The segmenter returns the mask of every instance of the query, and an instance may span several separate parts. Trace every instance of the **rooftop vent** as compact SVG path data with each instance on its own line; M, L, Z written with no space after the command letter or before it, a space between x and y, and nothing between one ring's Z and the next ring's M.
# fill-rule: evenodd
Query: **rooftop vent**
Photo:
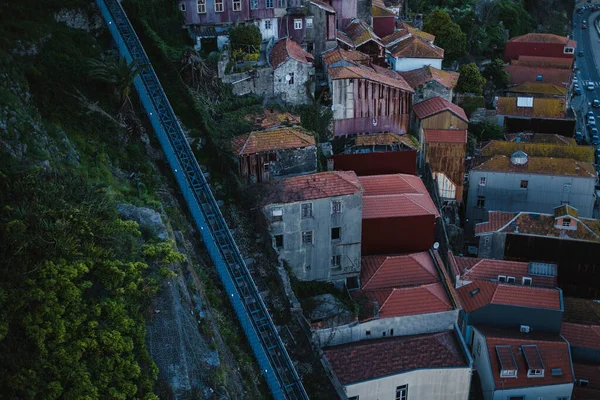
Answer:
M530 262L528 270L530 275L547 276L557 276L557 264L553 264L536 262Z
M562 368L552 368L551 372L552 376L557 376L555 377L561 376L563 375Z
M479 293L480 291L480 289L478 288L475 289L469 292L470 296L472 297Z
M518 150L512 154L511 159L510 159L512 164L517 165L525 165L528 161L528 155L524 152L520 150Z
M517 97L517 107L529 107L529 108L533 107L533 97Z
M537 75L536 80L537 81L542 81L543 79L543 75Z

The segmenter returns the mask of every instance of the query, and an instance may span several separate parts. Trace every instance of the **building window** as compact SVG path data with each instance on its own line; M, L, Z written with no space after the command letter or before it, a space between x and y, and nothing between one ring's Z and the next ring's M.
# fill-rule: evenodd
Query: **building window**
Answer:
M282 221L283 209L282 207L276 207L272 209L272 221Z
M198 0L197 3L197 11L199 14L203 14L206 13L206 0Z
M408 385L401 385L403 386L398 386L396 389L396 400L407 400L408 398Z
M367 335L365 336L370 336L371 335L371 331L370 330L366 330L365 334Z
M185 12L186 10L186 4L184 3L180 3L180 11Z
M525 400L525 397L523 396L510 396L509 395L508 400Z
M305 245L312 245L313 243L313 232L312 230L310 231L303 231L302 234L302 244Z
M250 0L250 9L254 10L257 9L258 9L258 0Z
M215 12L223 12L224 10L224 3L223 5L224 0L215 0Z
M350 277L346 278L346 287L348 290L352 290L359 289L360 287L358 277Z
M522 280L522 284L527 286L531 286L532 284L532 278L528 277L523 277Z
M520 188L524 188L527 189L528 187L528 180L521 180L520 184Z
M294 84L294 73L292 72L287 75L291 78L288 81L289 86Z
M277 3L277 7L280 8L286 8L286 0L278 0ZM358 399L358 396L357 397Z
M485 208L485 196L477 196L477 200L476 207L481 208Z
M232 7L233 11L241 11L242 7L241 2L241 0L232 0Z
M339 200L335 200L331 202L331 213L334 214L340 214L342 211L342 202Z
M579 379L578 384L579 387L587 387L589 382L588 380L584 379Z
M571 188L571 184L569 183L565 183L563 186L563 192L567 193L570 192Z
M564 227L569 227L571 224L571 219L569 218L563 218L562 225Z
M313 18L311 17L307 17L306 20L306 28L313 28Z
M275 247L279 249L285 248L284 247L284 236L282 235L276 235L274 236L275 242Z
M506 282L509 283L515 283L515 277L508 276Z
M574 48L572 47L565 47L564 49L564 53L567 54L573 54L574 52Z
M359 396L351 396L353 397L349 397L348 400L359 400Z
M487 183L486 177L481 177L480 180L479 185L482 186L486 186L486 181Z
M302 28L302 19L294 19L294 29L297 30L301 30Z
M542 369L532 369L528 370L528 377L544 377L544 370Z
M331 265L333 268L340 267L341 265L341 255L335 255L331 257Z
M306 51L310 53L313 53L314 49L314 43L310 43L310 42L306 44Z
M333 241L340 240L341 238L341 228L339 227L335 227L331 229L331 240Z
M273 0L266 0L266 8L273 8Z
M308 218L312 218L312 203L305 203L301 205L301 217L304 219Z
M501 282L506 282L506 276L502 275L498 275L498 281Z
M264 29L267 30L271 30L272 28L272 21L270 20L265 20L264 23Z

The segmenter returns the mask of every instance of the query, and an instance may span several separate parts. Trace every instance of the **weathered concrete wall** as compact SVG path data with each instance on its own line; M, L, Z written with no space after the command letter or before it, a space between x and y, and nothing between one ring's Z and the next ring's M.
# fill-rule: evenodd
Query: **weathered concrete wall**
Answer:
M254 73L250 71L241 73L230 74L228 75L224 74L221 79L223 83L233 84L233 94L239 96L250 94L254 94L271 98L273 97L273 70L269 68L256 69Z
M274 95L281 98L284 102L295 105L308 103L312 99L309 95L309 89L307 83L311 81L314 74L314 66L311 64L302 63L293 59L289 59L283 63L274 71L273 86ZM293 82L285 79L288 75L293 77Z
M270 229L271 235L283 235L283 248L278 249L280 256L287 261L296 277L301 280L313 280L330 281L338 285L343 285L348 277L357 277L360 272L360 261L361 251L360 247L362 206L362 192L351 195L337 197L318 199L310 201L265 206L266 219L271 220ZM301 218L301 204L312 203L312 218ZM283 207L282 221L272 221L272 208ZM312 244L302 244L302 232L312 231L313 240ZM342 204L342 213L332 214L332 200L340 200ZM331 229L335 227L341 227L341 238L337 240L331 240ZM341 255L341 268L332 268L332 255Z
M316 146L305 147L307 148L285 150L277 152L277 161L271 162L269 168L274 179L298 175L315 173L317 170L317 155Z
M444 98L452 103L453 90L445 87L436 81L430 81L421 86L416 88L415 93L413 96L413 104L435 97L439 96Z
M314 44L312 53L315 59L315 63L317 66L321 66L321 54L325 51L336 47L338 41L334 40L327 40L327 13L319 7L309 3L309 8L313 18L313 27L306 30L306 40Z

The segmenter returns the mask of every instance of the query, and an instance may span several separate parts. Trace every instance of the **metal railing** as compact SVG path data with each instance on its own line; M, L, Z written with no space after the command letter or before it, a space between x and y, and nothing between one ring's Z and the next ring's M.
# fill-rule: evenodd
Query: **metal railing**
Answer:
M196 160L182 129L145 52L142 45L118 0L97 0L98 6L119 49L120 53L129 63L133 62L144 67L139 75L135 78L134 85L188 206L208 252L214 264L261 369L275 399L309 399L289 356L219 208L205 177Z

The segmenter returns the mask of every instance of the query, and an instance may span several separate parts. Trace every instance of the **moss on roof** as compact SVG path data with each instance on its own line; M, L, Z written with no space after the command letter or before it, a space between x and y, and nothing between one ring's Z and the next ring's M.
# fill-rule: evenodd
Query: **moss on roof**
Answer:
M589 163L581 162L566 158L534 157L529 157L528 162L523 165L516 165L511 162L510 157L502 155L497 155L473 169L478 170L494 172L511 172L532 173L550 175L575 176L580 177L596 178L597 176L593 165Z
M588 163L594 163L594 150L593 146L574 146L563 144L535 143L522 143L503 141L492 141L481 149L481 156L491 157L499 155L509 156L517 150L521 150L531 157L542 157L565 158Z

